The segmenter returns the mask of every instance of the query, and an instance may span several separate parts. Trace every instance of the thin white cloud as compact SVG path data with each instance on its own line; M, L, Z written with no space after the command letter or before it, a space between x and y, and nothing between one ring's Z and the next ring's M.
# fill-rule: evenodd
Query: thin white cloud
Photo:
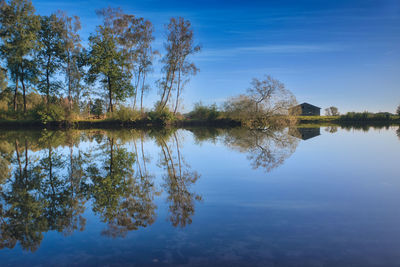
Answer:
M320 53L340 51L344 50L343 46L332 44L309 45L289 44L284 44L280 45L275 45L253 46L246 46L229 48L215 49L203 49L202 53L196 56L197 59L202 60L214 60L217 58L231 57L246 54L272 54L270 53L279 54L306 53Z

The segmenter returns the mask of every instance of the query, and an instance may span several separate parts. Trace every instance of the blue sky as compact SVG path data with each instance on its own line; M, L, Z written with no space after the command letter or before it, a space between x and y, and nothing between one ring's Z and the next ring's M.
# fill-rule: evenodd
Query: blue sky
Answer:
M325 108L331 105L337 106L341 112L354 111L394 111L400 103L400 0L291 0L269 1L215 1L208 0L200 1L156 0L124 1L120 0L110 1L60 1L32 0L37 12L42 15L49 14L59 9L66 11L70 15L79 15L82 23L81 38L86 42L89 35L101 21L95 14L95 10L108 6L121 8L126 12L143 17L153 22L155 29L155 39L154 47L163 53L162 43L165 38L164 26L172 16L182 16L191 21L195 32L196 42L202 46L202 52L191 58L200 69L200 73L191 80L184 93L184 109L189 110L195 102L201 101L207 104L215 103L220 104L229 97L243 93L249 86L252 77L261 77L265 74L269 74L285 83L286 87L295 94L299 102L307 102ZM157 98L155 85L151 83L153 90L147 98L146 104L149 108ZM159 74L159 64L156 64L152 79L157 79Z

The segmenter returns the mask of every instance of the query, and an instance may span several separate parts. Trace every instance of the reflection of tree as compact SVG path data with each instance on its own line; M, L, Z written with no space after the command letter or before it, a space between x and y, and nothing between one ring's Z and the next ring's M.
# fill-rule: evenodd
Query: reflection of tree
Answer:
M1 141L0 144L0 184L1 184L7 179L10 174L10 166L12 157L13 149L12 145L10 144L6 141Z
M1 243L3 247L14 247L18 241L23 248L34 251L38 248L43 237L43 233L52 230L62 231L65 233L70 233L79 227L83 231L84 224L84 220L80 215L84 210L79 186L74 186L71 180L67 180L63 172L65 165L65 159L50 145L56 143L59 136L54 135L50 132L44 131L41 137L36 143L47 148L40 152L39 159L36 159L38 155L31 157L29 154L29 147L27 139L25 139L25 145L22 149L17 138L14 142L15 152L12 160L14 165L12 176L5 182L7 185L1 194L2 201L1 210ZM81 163L77 162L75 168L81 168Z
M396 132L399 139L400 139L400 127L399 127Z
M338 127L336 126L329 126L325 128L325 131L331 133L336 133L338 131Z
M113 138L107 138L106 144L103 147L102 153L106 156L99 168L96 164L92 164L87 168L87 173L92 182L89 186L89 192L94 201L93 206L93 210L101 215L104 222L108 222L108 228L102 233L113 237L124 236L128 230L135 230L141 227L145 227L154 223L155 209L153 202L153 185L146 176L135 177L133 166L136 160L136 155L115 142Z
M201 200L201 197L195 193L190 191L190 186L196 182L199 177L198 173L191 170L189 165L184 160L180 152L180 148L178 139L176 133L173 134L176 147L176 155L174 155L171 146L168 145L162 136L158 137L158 142L161 148L162 152L160 164L167 172L164 178L165 182L164 186L168 194L168 200L170 204L169 208L171 213L170 218L171 221L174 226L179 226L183 227L187 224L191 224L195 209L194 205L195 200Z
M56 134L45 131L38 142L46 146L44 154L35 168L35 175L41 184L41 190L42 198L47 202L43 214L47 218L49 226L49 230L56 230L67 234L79 227L80 231L84 229L85 221L81 216L84 210L83 205L83 201L79 187L71 176L71 167L75 170L81 170L84 161L76 162L76 165L66 167L67 162L67 157L54 149L51 145L58 142ZM74 156L70 154L70 163L74 161ZM69 168L69 173L64 170Z
M18 141L15 141L15 150L17 166L13 171L12 180L9 186L1 192L2 201L1 210L1 247L13 248L16 244L18 240L22 248L31 250L33 251L37 249L43 237L42 233L48 229L46 218L42 214L45 203L41 201L40 192L40 182L32 176L33 169L29 167L29 160L27 144L25 142L25 157L21 157L21 150Z
M43 131L30 135L23 132L0 133L0 169L0 248L4 247L13 248L18 242L23 249L33 251L38 248L46 232L55 230L67 235L77 230L84 230L86 222L82 215L85 209L85 203L90 202L93 210L107 226L102 234L114 237L125 236L128 231L151 225L155 219L155 211L154 196L158 195L152 176L149 171L150 158L146 153L144 146L145 134L140 131L109 131L93 130L84 132L74 131ZM164 180L170 206L170 220L174 226L189 224L194 213L194 201L201 200L199 196L190 190L190 186L196 182L199 176L196 172L192 171L182 157L178 138L173 130L166 134L153 133L160 145L163 157L162 163L167 171ZM81 141L90 142L90 146L80 148L76 145ZM165 138L169 134L170 138Z
M270 130L256 130L232 129L225 134L225 143L229 146L239 150L248 154L248 158L251 162L254 169L259 168L263 168L268 172L284 163L285 160L293 154L299 142L296 138L289 135L286 130L279 130L274 131Z

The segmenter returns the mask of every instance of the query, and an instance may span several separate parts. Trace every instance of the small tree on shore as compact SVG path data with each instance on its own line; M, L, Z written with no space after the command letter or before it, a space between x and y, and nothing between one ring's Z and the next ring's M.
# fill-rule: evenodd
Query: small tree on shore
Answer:
M337 107L332 106L330 107L325 109L325 115L328 116L336 116L340 115L340 114Z
M400 105L397 107L396 114L400 116Z

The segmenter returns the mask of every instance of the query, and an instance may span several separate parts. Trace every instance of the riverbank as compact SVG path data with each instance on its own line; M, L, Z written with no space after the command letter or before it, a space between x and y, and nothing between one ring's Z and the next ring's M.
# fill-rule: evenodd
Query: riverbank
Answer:
M346 126L349 125L400 125L400 116L392 115L363 115L363 113L358 113L355 115L327 116L301 116L297 117L298 119L298 124L305 124L328 125Z
M189 127L239 127L244 125L241 121L227 118L222 118L210 120L188 119L176 119L167 121L158 119L156 120L145 118L146 119L131 120L121 121L123 120L109 119L99 119L51 122L44 123L36 120L0 120L0 129L15 129L38 128L61 129L82 129L103 128L107 129L130 128L153 128L176 127L180 128ZM295 125L324 126L375 126L373 125L381 126L400 125L400 116L394 116L384 117L380 116L359 118L350 118L346 115L342 116L298 116Z
M102 128L106 129L131 128L153 128L176 127L191 127L195 126L200 127L239 127L242 125L240 121L229 119L201 120L189 120L185 119L168 121L144 119L141 119L133 121L124 121L112 119L94 119L92 120L83 120L51 122L44 123L40 121L30 120L0 120L0 129L32 129L36 128L61 129L85 129Z

